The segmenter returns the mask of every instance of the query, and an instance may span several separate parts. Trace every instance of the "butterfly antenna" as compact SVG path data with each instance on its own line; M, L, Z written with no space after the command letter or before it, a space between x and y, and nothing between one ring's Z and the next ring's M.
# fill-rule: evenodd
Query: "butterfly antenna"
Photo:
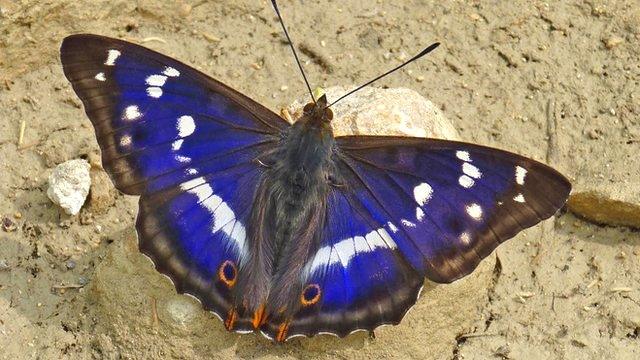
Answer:
M271 1L283 30L295 58L297 64L300 70L310 95L315 105L316 101L306 76L298 56L287 30L277 5L276 0Z
M358 91L363 88L384 77L419 59L437 48L441 44L436 42L430 45L415 56L407 61L379 76L352 90L342 96L327 106L327 108L333 105L344 98Z

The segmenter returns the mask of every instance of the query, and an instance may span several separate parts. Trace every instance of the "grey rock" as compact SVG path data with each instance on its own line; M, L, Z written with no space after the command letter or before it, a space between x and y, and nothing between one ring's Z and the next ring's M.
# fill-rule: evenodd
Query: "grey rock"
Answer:
M86 200L90 188L91 180L89 172L90 166L86 160L80 159L70 160L58 165L49 177L49 186L47 194L51 201L60 206L68 215L77 215Z

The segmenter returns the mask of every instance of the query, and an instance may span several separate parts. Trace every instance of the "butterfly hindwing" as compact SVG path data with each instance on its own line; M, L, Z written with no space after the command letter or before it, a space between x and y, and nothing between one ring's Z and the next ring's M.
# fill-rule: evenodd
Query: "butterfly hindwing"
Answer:
M569 181L552 168L530 159L504 151L472 144L444 140L430 139L367 136L337 137L343 165L349 170L343 172L351 191L380 225L386 223L401 252L417 271L436 282L450 282L470 273L484 257L488 256L495 247L519 232L553 215L565 203L571 188Z
M232 89L177 61L142 47L124 41L92 35L74 35L65 39L61 48L61 57L65 74L83 103L87 114L95 128L98 142L102 151L103 165L118 189L128 194L141 195L137 226L140 249L152 259L158 269L173 280L178 291L192 294L202 301L204 307L226 318L233 302L233 290L239 265L248 240L246 230L261 169L256 158L273 150L288 123L265 108Z
M310 336L320 333L327 333L344 336L357 330L372 330L382 324L397 324L415 301L423 282L423 276L416 272L403 257L389 233L389 229L377 223L358 202L347 189L333 188L327 197L326 220L320 232L320 245L311 255L302 271L302 291L299 295L300 309L292 319L271 319L263 326L262 331L279 342L299 335Z

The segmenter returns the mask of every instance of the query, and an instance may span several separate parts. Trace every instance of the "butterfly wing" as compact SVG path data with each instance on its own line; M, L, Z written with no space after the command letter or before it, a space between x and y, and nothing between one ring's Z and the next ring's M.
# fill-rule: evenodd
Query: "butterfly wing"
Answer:
M327 218L322 234L321 248L308 260L303 284L308 293L301 294L301 303L313 299L313 304L304 306L285 326L276 323L265 326L266 332L278 341L298 335L308 336L324 332L342 336L359 329L372 330L380 324L397 324L417 299L424 277L440 283L451 282L468 274L501 243L523 230L553 215L565 202L570 191L570 183L552 168L527 158L504 151L466 143L432 139L352 136L337 138L338 152L334 177L338 185L333 188L327 202Z
M312 336L319 333L328 333L342 337L357 330L371 330L382 324L397 324L415 301L423 284L423 278L403 257L389 233L388 227L375 220L348 188L333 188L327 196L325 221L320 233L320 245L303 268L302 292L299 296L299 310L292 319L272 318L260 329L270 338L281 341L297 336Z
M283 119L236 91L177 61L145 48L124 41L93 35L74 35L65 39L61 47L61 58L65 75L82 101L95 130L102 153L103 165L118 189L127 194L141 195L137 226L141 251L149 256L160 271L172 279L178 291L189 293L200 299L205 307L223 317L227 316L232 298L232 290L237 274L237 266L247 245L246 227L261 169L255 159L273 150L279 140L281 131L289 126Z
M379 222L392 227L391 234L403 255L417 271L434 281L444 283L451 282L468 274L501 243L554 214L564 205L571 190L570 182L554 169L533 160L505 151L467 143L434 139L368 136L348 136L337 139L343 162L349 170L350 186L360 201Z

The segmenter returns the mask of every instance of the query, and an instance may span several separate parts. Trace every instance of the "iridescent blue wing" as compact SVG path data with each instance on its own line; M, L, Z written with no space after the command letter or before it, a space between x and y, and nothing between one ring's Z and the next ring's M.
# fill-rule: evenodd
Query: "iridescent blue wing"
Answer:
M523 230L553 215L565 202L570 191L570 183L560 174L548 166L509 152L466 143L432 139L354 136L337 138L338 150L334 180L337 184L329 197L326 223L322 235L321 248L307 262L307 278L302 280L308 292L301 294L301 302L313 300L313 304L302 307L298 314L287 323L284 338L326 332L342 336L358 329L370 330L381 324L397 323L416 300L424 277L440 283L451 282L468 274L501 243ZM266 327L268 334L279 339L281 327L274 324Z
M124 41L92 35L74 35L65 39L61 48L61 57L65 75L82 101L95 130L102 153L103 166L112 178L117 188L127 194L141 195L137 226L141 250L153 260L157 268L173 280L178 291L192 294L202 301L205 307L225 318L229 310L238 264L245 248L247 222L261 170L255 159L271 151L280 139L280 133L289 124L267 109L221 83L177 61L150 50Z
M371 330L382 324L397 324L417 298L419 290L423 286L424 277L405 260L392 237L390 227L377 221L358 200L349 184L331 189L327 198L325 221L319 237L320 246L311 255L303 270L302 291L299 297L299 310L292 319L284 319L273 316L261 329L264 334L278 342L297 336L312 336L319 333L328 333L342 337L357 330Z
M348 185L360 202L379 223L393 226L391 234L403 255L417 271L434 281L444 283L451 282L468 274L501 243L554 214L564 205L571 190L570 182L554 169L533 160L505 151L472 144L434 139L353 136L337 138L337 142L342 152L342 161L350 171L344 174L350 179Z

